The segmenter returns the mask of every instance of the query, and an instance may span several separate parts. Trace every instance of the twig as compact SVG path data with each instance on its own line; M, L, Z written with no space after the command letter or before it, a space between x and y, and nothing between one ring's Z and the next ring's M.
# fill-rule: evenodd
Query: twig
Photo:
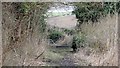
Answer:
M35 58L35 60L39 58L45 51L42 52L42 53Z

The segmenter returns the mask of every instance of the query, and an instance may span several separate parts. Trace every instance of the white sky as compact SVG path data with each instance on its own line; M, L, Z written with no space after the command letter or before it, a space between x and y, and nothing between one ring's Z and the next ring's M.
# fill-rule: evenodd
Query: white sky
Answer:
M72 12L74 10L73 6L66 6L64 7L52 7L47 11L50 12Z

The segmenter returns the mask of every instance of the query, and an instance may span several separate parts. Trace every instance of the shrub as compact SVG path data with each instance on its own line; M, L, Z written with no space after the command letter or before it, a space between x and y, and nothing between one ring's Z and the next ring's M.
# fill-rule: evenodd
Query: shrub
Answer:
M81 36L79 35L75 35L73 38L73 42L75 42L78 48L79 47L84 47L85 39L85 38L82 34Z
M41 17L39 19L39 24L37 24L41 26L39 28L40 32L40 33L44 33L46 29L46 21L43 19L47 18L43 15L41 15Z
M69 35L73 35L75 32L76 31L72 30L64 29L64 32Z
M63 35L61 32L57 31L55 31L51 32L48 36L48 39L51 39L54 43L60 39ZM52 43L52 42L51 41L51 43Z
M102 2L104 3L100 2L96 3L90 2L88 3L74 3L75 9L72 13L76 15L76 19L77 18L80 25L85 22L92 21L93 23L98 22L98 20L102 17L104 17L108 14L113 14L117 12L119 13L120 12L120 8L119 10L120 6L119 8L120 2Z

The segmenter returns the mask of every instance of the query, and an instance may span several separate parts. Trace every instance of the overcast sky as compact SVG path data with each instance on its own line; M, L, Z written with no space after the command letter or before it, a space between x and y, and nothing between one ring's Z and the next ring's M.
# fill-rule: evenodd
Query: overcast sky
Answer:
M50 12L70 12L74 10L73 6L65 6L63 7L52 7L47 11Z

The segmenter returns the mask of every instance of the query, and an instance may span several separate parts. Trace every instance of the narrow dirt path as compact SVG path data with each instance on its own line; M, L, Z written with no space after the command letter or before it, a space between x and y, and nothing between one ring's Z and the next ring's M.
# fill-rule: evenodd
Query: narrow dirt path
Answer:
M74 59L72 58L72 54L66 54L68 55L64 55L66 56L61 60L60 61L61 64L59 65L64 66L76 66Z
M84 66L84 65L88 65L87 61L81 58L76 57L76 54L78 54L78 53L74 53L74 52L73 53L71 48L64 49L64 48L57 48L55 49L55 48L52 48L53 51L49 51L49 52L53 52L53 54L54 56L51 56L54 57L54 58L51 59L50 57L46 58L47 61L44 62L50 66ZM56 55L58 55L57 57L55 57ZM59 57L59 56L62 56L62 57ZM55 60L55 58L58 58ZM54 49L54 50L53 49ZM48 51L47 51L48 52Z
M64 48L62 48L61 51L57 52L56 54L61 54L59 55L63 56L63 58L59 58L58 60L49 59L51 60L49 62L45 62L47 63L45 64L52 65L55 66L53 65L67 66L75 66L86 65L86 62L85 61L81 59L77 59L74 55L76 53L72 53L71 50L68 50ZM73 29L74 29L74 28L76 25L77 21L74 15L69 15L67 16L53 17L47 19L47 24L51 26L55 26L60 28ZM53 52L55 52L61 49L57 49ZM52 51L54 49L53 47ZM70 49L72 48L67 48ZM66 42L68 42L67 40ZM52 53L54 54L56 53Z

